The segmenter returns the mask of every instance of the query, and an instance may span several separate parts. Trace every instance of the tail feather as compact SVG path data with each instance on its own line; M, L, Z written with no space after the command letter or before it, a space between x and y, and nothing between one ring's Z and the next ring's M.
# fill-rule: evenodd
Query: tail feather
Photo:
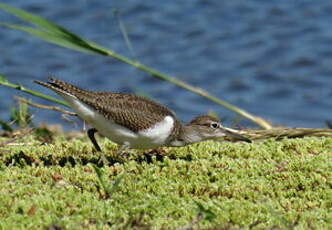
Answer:
M44 82L36 80L33 81L33 82L48 88L58 93L62 93L68 95L75 96L75 98L77 94L83 94L83 95L87 93L87 91L80 88L69 83L59 80L55 78L49 78L49 80L48 82Z

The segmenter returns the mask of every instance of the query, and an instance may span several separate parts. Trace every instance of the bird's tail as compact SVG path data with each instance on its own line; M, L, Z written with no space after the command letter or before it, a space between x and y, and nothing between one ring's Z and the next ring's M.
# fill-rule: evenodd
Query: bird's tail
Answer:
M68 95L75 96L78 94L84 95L87 91L69 83L51 77L48 82L44 82L36 80L34 80L34 83L36 83L48 88L58 93L62 93Z

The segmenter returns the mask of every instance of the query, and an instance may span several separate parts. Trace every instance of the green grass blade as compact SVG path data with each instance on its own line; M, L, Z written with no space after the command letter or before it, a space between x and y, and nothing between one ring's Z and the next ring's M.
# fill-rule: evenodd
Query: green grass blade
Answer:
M69 107L67 103L61 100L48 96L43 94L26 88L20 85L15 84L11 83L2 75L0 75L0 85L1 85L15 89L32 95L35 96L57 103L64 106Z
M100 52L94 48L93 48L86 44L79 43L73 42L68 40L63 37L57 35L51 34L47 32L29 27L16 25L13 24L3 23L0 22L0 25L3 25L7 27L25 32L41 39L57 45L60 46L74 50L78 51L92 54L96 54L96 51L99 55L101 53Z
M0 3L0 9L1 9L25 21L35 25L36 26L45 31L52 34L64 37L71 37L71 38L76 40L80 40L81 38L62 27L47 20L41 17L31 13L29 13L25 11L17 9L5 4Z
M10 122L6 122L2 120L0 120L0 127L4 130L9 132L13 132L13 129L9 123Z
M27 12L22 10L17 9L5 4L1 3L0 4L0 9L1 9L23 20L31 23L42 28L47 31L53 31L54 34L62 34L64 33L63 28L60 27L38 16Z
M29 28L29 27L13 25L4 23L0 23L8 27L26 32L39 38L64 47L76 50L96 54L107 55L107 52L102 48L81 38L77 35L71 32L60 26L38 16L27 12L22 10L17 9L5 4L0 3L0 9L12 14L21 19L37 26L37 29ZM52 36L57 37L52 39Z

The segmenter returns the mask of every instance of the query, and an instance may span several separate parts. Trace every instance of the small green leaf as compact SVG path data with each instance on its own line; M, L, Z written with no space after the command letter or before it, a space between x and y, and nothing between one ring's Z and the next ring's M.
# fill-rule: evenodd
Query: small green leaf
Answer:
M124 174L118 176L114 182L115 183L109 184L104 178L103 171L95 165L93 163L92 166L97 176L98 180L102 187L106 195L106 198L110 198L115 191L116 191L119 186L120 183L124 176Z

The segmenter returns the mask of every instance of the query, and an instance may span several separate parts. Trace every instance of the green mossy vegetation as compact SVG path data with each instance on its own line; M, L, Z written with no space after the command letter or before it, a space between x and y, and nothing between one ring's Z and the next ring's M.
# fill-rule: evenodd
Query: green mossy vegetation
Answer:
M23 138L16 140L13 145L8 138L0 138L0 210L0 229L332 229L332 138L318 137L308 137L300 139L286 139L279 141L271 139L254 143L227 143L205 142L181 148L168 148L151 153L135 150L127 159L121 159L115 156L116 145L104 138L98 139L111 165L103 166L100 160L100 154L93 151L92 145L86 137L70 138L61 135L49 136L45 139L35 135L27 135Z
M126 160L116 156L116 145L106 139L100 141L110 164L104 166L100 160L100 154L93 151L92 146L86 137L72 138L62 135L54 135L46 129L39 129L31 135L23 134L24 138L0 138L0 229L42 229L51 230L74 229L169 229L179 230L200 229L212 230L243 229L332 229L332 137L311 137L277 140L270 139L253 143L224 143L205 142L181 148L166 148L162 151L150 152L134 151ZM10 28L23 31L51 43L78 51L110 56L158 78L193 92L227 108L265 128L272 128L267 122L205 92L173 77L168 76L132 60L126 58L82 38L63 28L36 15L16 9L4 4L0 4L1 9L35 26L33 27L4 23L0 23ZM26 106L19 106L19 110L12 110L10 124L0 120L0 126L8 132L14 132L12 122L24 128L32 121ZM58 100L9 82L0 74L0 85L12 88L64 105L62 101Z

